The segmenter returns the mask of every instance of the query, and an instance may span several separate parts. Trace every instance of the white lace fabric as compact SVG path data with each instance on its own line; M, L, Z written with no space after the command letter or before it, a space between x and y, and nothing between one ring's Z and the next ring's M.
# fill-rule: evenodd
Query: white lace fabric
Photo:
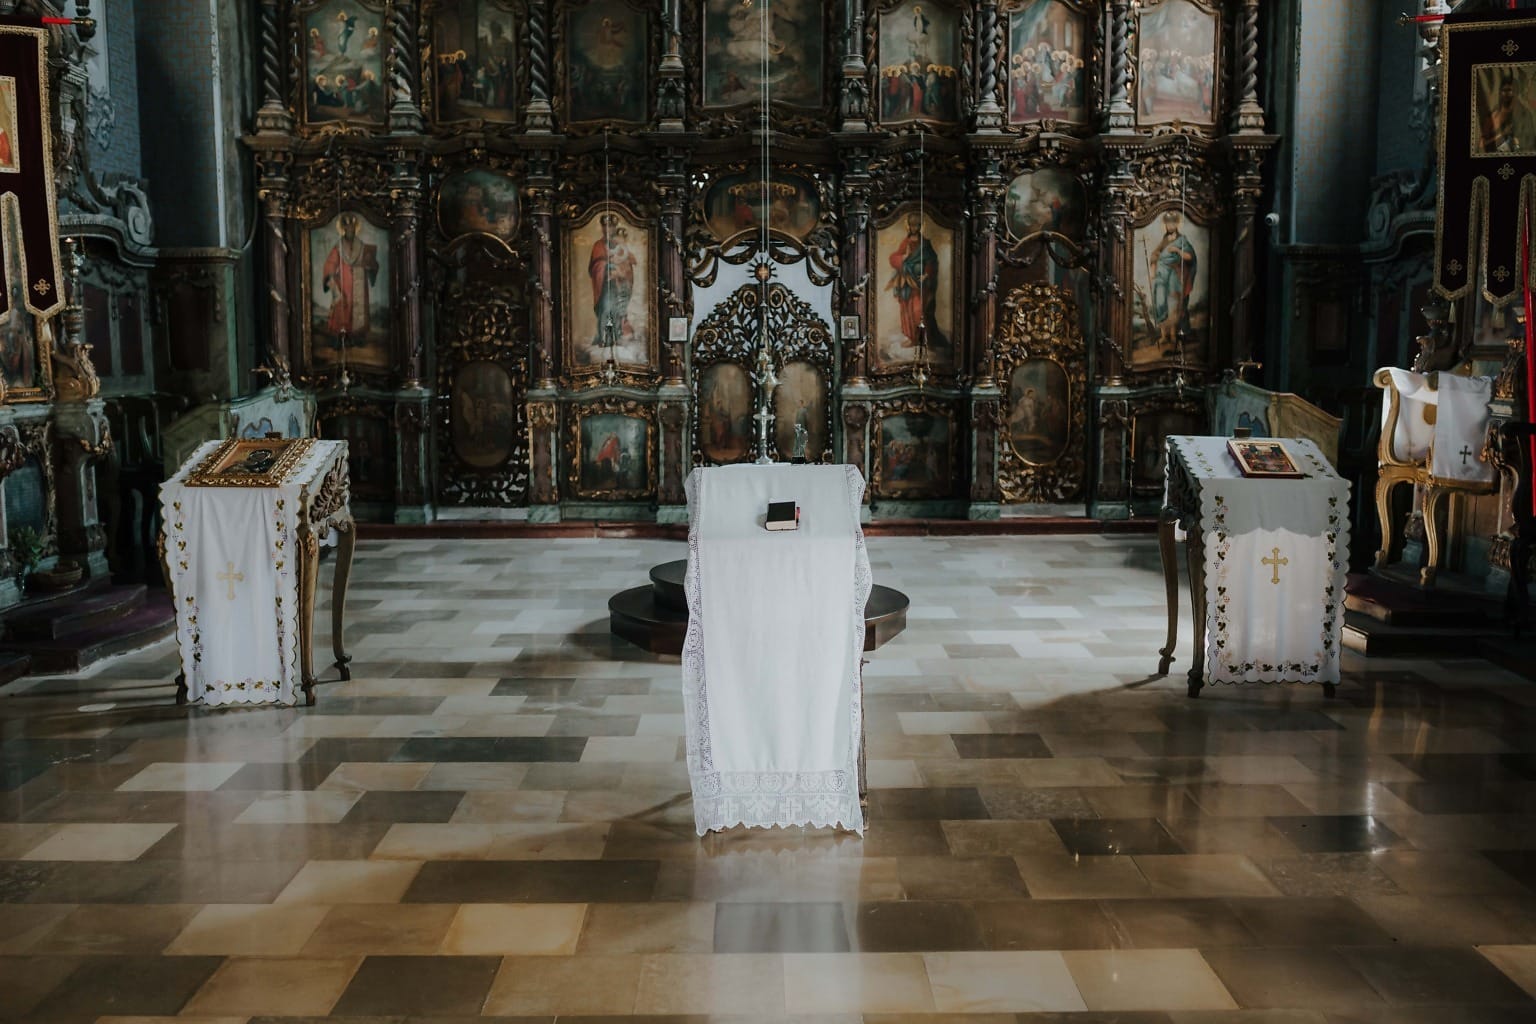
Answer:
M689 555L685 586L690 618L681 657L688 763L698 834L740 826L841 828L863 834L863 816L858 794L858 758L862 733L861 660L865 636L864 611L873 583L859 517L865 481L853 466L736 466L696 469L685 482L690 512ZM770 491L775 500L801 500L803 539L767 532L756 521ZM724 522L724 535L707 524ZM711 715L711 694L715 694L717 715Z

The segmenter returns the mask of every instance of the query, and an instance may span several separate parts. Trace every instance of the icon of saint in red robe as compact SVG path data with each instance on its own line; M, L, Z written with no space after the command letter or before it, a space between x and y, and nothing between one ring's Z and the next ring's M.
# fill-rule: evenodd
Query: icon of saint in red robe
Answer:
M596 325L593 343L594 357L607 358L606 347L611 344L616 347L635 338L635 331L629 312L635 281L637 261L628 244L626 228L619 226L618 215L605 212L600 219L602 234L591 249L588 270L591 284Z
M936 252L930 240L921 233L921 217L913 213L907 218L908 231L901 244L888 259L893 272L886 286L894 295L899 305L902 334L914 348L918 347L921 337L926 329L926 346L930 349L946 347L950 344L940 327L937 309L939 263Z
M338 348L343 337L353 339L353 344L364 344L370 327L370 289L375 284L380 269L376 246L363 243L358 236L362 219L357 213L341 214L338 223L340 237L327 256L322 269L322 291L332 297L327 323L328 330L338 338Z

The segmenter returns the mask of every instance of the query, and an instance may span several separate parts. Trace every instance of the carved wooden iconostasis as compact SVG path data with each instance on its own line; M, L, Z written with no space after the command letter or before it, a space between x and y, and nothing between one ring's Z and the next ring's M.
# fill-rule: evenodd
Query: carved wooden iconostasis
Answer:
M998 516L1006 506L1118 516L1157 509L1162 435L1200 429L1201 390L1246 350L1260 162L1270 145L1256 100L1258 4L1247 0L871 0L840 3L720 0L270 0L262 4L261 107L248 143L259 167L274 360L319 395L321 433L349 439L358 514L414 522L445 515L680 519L689 469L757 458L761 324L769 325L774 458L790 455L796 425L806 428L811 458L860 465L874 516ZM771 173L764 183L759 122L767 51Z

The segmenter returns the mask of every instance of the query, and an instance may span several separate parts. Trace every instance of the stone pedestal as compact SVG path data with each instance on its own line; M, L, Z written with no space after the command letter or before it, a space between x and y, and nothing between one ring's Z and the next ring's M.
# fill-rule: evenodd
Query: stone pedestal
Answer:
M55 432L58 457L57 497L57 540L60 562L72 562L82 566L88 577L106 575L109 571L105 554L106 534L99 516L96 483L96 466L111 449L113 444L102 398L93 398L85 401L59 403L54 410Z

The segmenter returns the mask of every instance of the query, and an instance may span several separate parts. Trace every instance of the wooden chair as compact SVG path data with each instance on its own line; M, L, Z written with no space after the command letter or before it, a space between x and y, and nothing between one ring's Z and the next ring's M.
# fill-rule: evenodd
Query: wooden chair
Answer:
M1497 477L1487 482L1453 480L1437 477L1431 472L1436 405L1422 403L1421 419L1417 422L1403 416L1405 401L1396 387L1390 368L1382 368L1373 376L1373 383L1383 391L1386 405L1378 447L1378 480L1376 488L1376 501L1381 540L1375 563L1377 570L1386 568L1392 543L1390 503L1392 493L1397 486L1407 483L1423 489L1422 513L1428 550L1426 564L1420 569L1420 584L1426 587L1433 587L1443 551L1439 514L1451 494L1480 495L1494 493L1498 488ZM1438 390L1438 372L1429 372L1426 376L1428 390ZM1472 367L1468 364L1453 371L1464 376L1470 375ZM1448 520L1446 533L1454 535L1454 528Z

